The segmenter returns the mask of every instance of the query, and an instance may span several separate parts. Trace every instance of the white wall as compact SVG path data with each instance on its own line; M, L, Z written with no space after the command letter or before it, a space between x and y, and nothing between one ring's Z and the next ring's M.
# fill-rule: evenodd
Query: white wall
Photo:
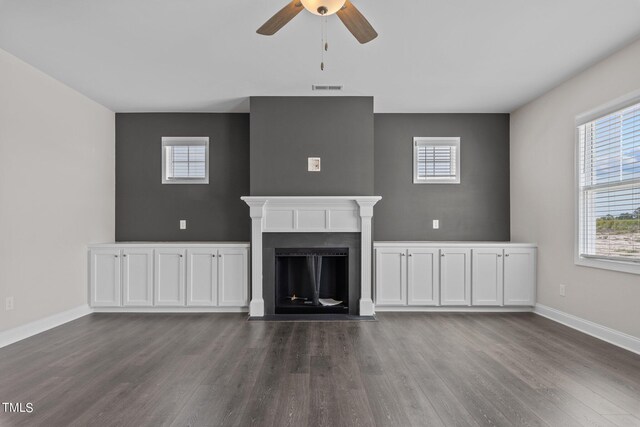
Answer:
M539 243L538 284L538 302L557 309L640 338L640 276L574 265L574 226L576 219L574 211L574 175L575 117L581 113L588 111L640 88L640 41L637 41L514 112L511 117L511 218L512 240ZM559 295L560 283L567 285L566 298Z
M115 233L114 217L115 195L115 114L107 109L0 49L0 331L8 329L83 305L87 303L87 266L86 245L92 242L113 241ZM5 311L5 299L8 295L15 297L14 311Z

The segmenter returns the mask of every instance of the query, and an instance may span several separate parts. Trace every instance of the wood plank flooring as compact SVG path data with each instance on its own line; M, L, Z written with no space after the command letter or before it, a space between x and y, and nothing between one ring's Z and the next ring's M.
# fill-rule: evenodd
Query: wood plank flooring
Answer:
M34 413L4 413L0 406L0 425L9 426L350 426L640 426L640 356L608 344L530 313L497 314L381 313L378 322L248 322L243 314L93 314L0 350L0 402L33 402Z

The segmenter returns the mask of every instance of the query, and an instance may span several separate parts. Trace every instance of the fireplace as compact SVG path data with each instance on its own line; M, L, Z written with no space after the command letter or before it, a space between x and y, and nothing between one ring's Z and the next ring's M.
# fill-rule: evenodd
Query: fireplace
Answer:
M374 308L372 297L372 226L373 206L380 200L380 196L246 196L241 198L249 205L252 224L251 253L251 300L249 309L251 318L261 318L275 314L276 300L275 271L275 249L294 248L350 248L346 261L348 278L347 293L342 297L332 299L348 301L344 308L351 316L374 316Z
M359 303L361 296L361 277L360 273L361 241L359 233L266 233L263 240L262 253L264 307L266 316L282 314L347 314L353 316L359 315ZM315 283L319 284L317 299L332 299L343 302L333 307L313 304ZM291 301L294 291L297 298Z
M348 260L349 248L275 248L275 314L320 314L324 313L339 314L349 314L349 281Z

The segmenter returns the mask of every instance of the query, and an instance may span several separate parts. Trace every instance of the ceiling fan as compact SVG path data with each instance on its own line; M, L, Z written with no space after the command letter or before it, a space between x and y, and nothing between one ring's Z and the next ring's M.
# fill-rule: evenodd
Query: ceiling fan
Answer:
M325 16L336 14L347 28L361 44L367 43L377 37L378 34L367 20L351 2L350 0L293 0L262 25L257 31L258 34L265 35L273 35L296 16L299 12L305 9L316 15Z

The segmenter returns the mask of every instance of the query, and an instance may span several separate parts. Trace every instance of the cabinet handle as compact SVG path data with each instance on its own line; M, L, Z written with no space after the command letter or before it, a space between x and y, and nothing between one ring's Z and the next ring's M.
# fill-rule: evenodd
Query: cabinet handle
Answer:
M502 257L502 255L498 254L497 257Z
M184 256L181 254L179 254L179 257L181 258Z
M403 253L401 253L401 256L405 256L405 254Z
M505 254L505 257L509 257L509 254Z
M123 254L123 257L127 257L127 254Z
M409 253L408 256L411 257L412 255L412 253Z
M118 259L118 255L114 255L116 259L117 257Z
M441 257L445 257L445 254L441 254Z

